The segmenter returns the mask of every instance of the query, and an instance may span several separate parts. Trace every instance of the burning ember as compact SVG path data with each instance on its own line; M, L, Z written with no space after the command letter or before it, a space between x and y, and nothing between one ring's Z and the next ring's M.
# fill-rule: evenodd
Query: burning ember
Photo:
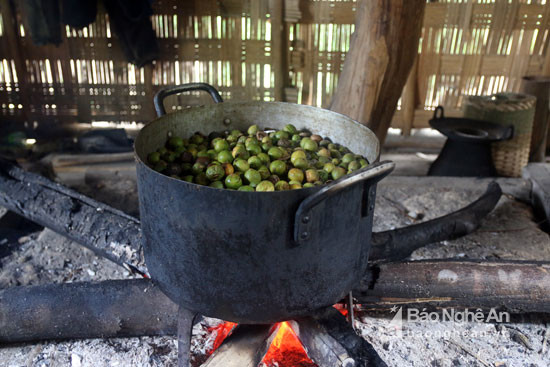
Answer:
M279 329L271 345L262 362L262 366L271 367L316 367L317 365L310 360L301 343L287 322L279 323Z
M279 328L268 350L261 363L261 367L317 367L317 365L311 361L301 343L287 322L283 322L278 325ZM209 329L209 332L216 333L216 335L211 352L215 350L222 344L224 340L231 332L237 324L229 322L225 322Z
M216 335L211 352L215 350L220 347L220 346L228 335L230 334L233 329L237 324L232 322L225 322L213 327L212 327L207 330L211 333L216 333Z
M271 343L268 350L262 360L260 367L318 367L309 357L301 342L288 322L281 322L275 326L278 330ZM234 330L237 324L232 322L223 322L209 327L205 330L210 337L209 348L205 351L206 353L203 358L206 358L221 346L224 341ZM348 312L341 304L333 306L342 314L346 316ZM197 361L201 363L206 360L201 358Z

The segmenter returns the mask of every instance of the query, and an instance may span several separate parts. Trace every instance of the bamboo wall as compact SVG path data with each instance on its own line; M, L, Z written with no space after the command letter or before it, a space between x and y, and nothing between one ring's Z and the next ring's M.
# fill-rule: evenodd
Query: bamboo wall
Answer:
M328 107L349 45L354 26L355 0L155 0L153 22L162 51L160 59L150 66L139 69L126 62L115 37L111 34L108 18L101 8L96 22L81 31L66 29L61 46L34 46L27 35L16 1L0 0L0 121L32 126L91 121L145 122L153 118L152 95L163 85L200 81L216 85L225 99L242 100L283 100ZM394 119L393 126L408 132L410 127L425 127L435 105L444 104L448 115L459 114L463 94L486 94L507 90L518 90L521 77L528 74L550 75L549 31L550 23L550 7L545 0L446 0L427 3L418 59L404 91L408 96ZM174 98L172 107L208 103L207 96L193 95Z

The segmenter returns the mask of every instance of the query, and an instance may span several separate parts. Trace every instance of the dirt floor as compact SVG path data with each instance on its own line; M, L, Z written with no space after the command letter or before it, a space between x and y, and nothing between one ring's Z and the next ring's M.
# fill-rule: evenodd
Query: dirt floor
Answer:
M393 314L379 315L360 313L356 325L361 335L371 342L389 366L541 366L550 366L550 325L542 321L515 323L404 322L397 333ZM516 259L550 260L550 238L539 227L530 207L523 202L528 194L528 185L522 180L502 181L505 193L495 210L486 218L478 231L458 240L433 244L415 252L412 259L453 258ZM0 239L0 247L10 248L9 254L0 259L0 288L24 285L126 278L131 276L125 269L96 256L88 250L48 230L43 230L20 237L16 241ZM143 337L122 339L45 342L0 347L0 366L73 366L175 366L177 354L176 342L174 337ZM384 230L422 221L442 215L466 205L484 191L488 180L458 179L443 179L390 176L379 185L375 215L375 231ZM78 189L133 214L137 213L135 182L131 180L98 181L89 179L87 185ZM199 365L214 344L216 333L211 332L220 321L211 318L195 326L193 348L195 365Z

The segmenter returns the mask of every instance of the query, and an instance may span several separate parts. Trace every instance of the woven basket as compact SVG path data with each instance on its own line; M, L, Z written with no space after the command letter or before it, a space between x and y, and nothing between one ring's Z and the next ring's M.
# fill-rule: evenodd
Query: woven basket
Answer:
M464 113L464 117L469 118L489 121L507 126L514 125L514 134L512 139L505 141L492 144L492 154L497 174L501 176L516 177L521 176L521 170L528 163L529 157L531 137L536 103L536 98L530 95L511 93L501 93L489 96L468 96L463 106Z

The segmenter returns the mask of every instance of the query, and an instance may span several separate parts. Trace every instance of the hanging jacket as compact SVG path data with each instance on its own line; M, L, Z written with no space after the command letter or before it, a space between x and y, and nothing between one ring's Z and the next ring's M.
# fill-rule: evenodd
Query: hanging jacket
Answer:
M159 57L159 47L150 17L152 13L151 0L105 0L103 4L109 16L111 29L119 39L121 47L128 61L140 67L151 62ZM54 44L58 46L61 42L61 22L75 28L84 28L96 19L98 0L23 0L23 14L27 21L27 27L34 44L39 45ZM62 16L60 9L60 1L62 9Z
M23 16L26 20L26 27L34 44L41 45L53 44L58 45L61 43L61 30L59 0L22 0L22 8Z
M62 18L62 22L67 25L74 28L80 29L87 26L95 21L97 12L97 0L61 0Z
M151 3L147 0L105 0L104 4L110 19L111 28L116 34L120 40L122 48L129 62L131 62L140 67L151 62L159 56L159 47L150 17L152 13Z

